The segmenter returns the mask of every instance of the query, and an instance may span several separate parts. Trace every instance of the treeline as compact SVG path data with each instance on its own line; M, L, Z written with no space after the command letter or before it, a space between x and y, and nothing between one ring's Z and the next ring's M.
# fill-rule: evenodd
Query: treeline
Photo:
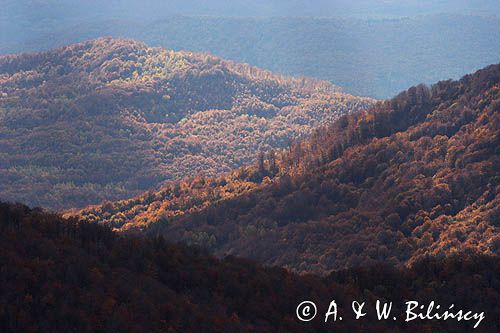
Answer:
M254 161L258 151L284 147L292 140L307 135L320 124L329 124L343 114L363 109L373 104L373 100L340 93L338 88L326 82L303 78L289 78L246 65L223 60L206 54L170 51L158 48L150 48L141 43L122 39L103 38L41 53L0 56L0 198L56 209L77 207L130 197L157 186L163 182L201 173L212 176Z
M477 330L483 332L497 332L500 327L499 317L500 285L498 278L500 263L498 256L454 256L445 260L427 259L414 264L411 268L398 269L384 265L368 268L340 271L323 278L312 275L299 276L280 268L266 268L250 261L231 257L221 260L215 259L196 249L169 244L161 237L137 237L120 235L103 226L64 219L56 215L18 205L0 203L0 331L5 332L51 332L55 331L100 332L201 332L329 332L333 329L340 332L419 332L432 331L469 332L474 322L438 321L413 321L405 324L404 302L409 299L425 303L433 300L445 307L455 303L455 308L486 313ZM297 305L304 300L314 300L320 312L313 321L305 323L298 321L295 312ZM378 321L373 310L376 299L394 302L393 313L398 315L398 320ZM324 313L334 298L343 312L343 321L324 323ZM356 321L350 309L352 300L366 301L368 316Z
M500 197L498 192L500 101L500 65L493 65L456 81L444 81L430 87L420 86L412 88L389 101L380 103L368 111L342 117L330 127L319 131L310 138L292 145L287 151L260 154L255 164L214 179L200 177L168 184L157 192L149 192L136 198L89 208L79 212L71 212L84 220L100 222L123 231L142 230L151 234L161 234L172 240L181 240L207 248L221 256L229 254L252 258L267 264L282 266L301 272L325 273L333 269L371 265L382 261L400 265L430 255L439 257L464 252L497 253L499 248L498 223Z

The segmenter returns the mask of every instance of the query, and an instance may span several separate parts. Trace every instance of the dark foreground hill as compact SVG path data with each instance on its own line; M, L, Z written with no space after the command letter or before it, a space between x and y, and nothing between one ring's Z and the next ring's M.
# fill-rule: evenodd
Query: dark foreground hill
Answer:
M102 222L121 230L137 229L205 247L222 256L231 254L255 259L266 264L288 267L301 272L324 272L345 267L373 265L378 262L404 264L430 255L441 257L463 252L496 253L500 251L499 225L500 219L500 65L493 65L456 81L444 81L430 87L422 86L413 87L389 101L380 103L368 111L343 117L331 127L317 132L309 139L295 145L283 154L262 156L257 164L215 179L197 178L167 185L160 192L150 192L136 198L89 208L77 213L85 220Z
M0 332L265 332L431 332L470 332L477 321L435 320L417 320L405 322L405 301L416 300L425 304L434 301L447 309L453 303L455 308L479 313L484 311L485 318L478 324L477 332L497 332L500 328L500 283L499 279L500 261L497 256L455 256L446 260L429 259L416 263L410 268L397 269L382 265L372 268L341 271L323 278L311 275L299 276L280 268L266 268L249 261L232 258L218 260L191 248L170 245L160 238L121 236L99 225L75 222L23 206L0 203ZM310 322L300 322L296 317L296 306L305 299L317 303L318 316ZM376 299L394 302L392 312L396 319L377 321L374 310ZM340 306L342 321L324 323L324 315L332 299ZM367 316L357 321L350 309L352 300L365 301Z
M326 82L301 78L287 78L246 65L225 61L209 55L150 48L141 43L128 40L104 38L41 53L0 56L0 198L44 207L57 208L79 207L100 202L105 199L115 200L136 195L167 180L177 179L202 172L211 176L254 161L259 151L287 146L291 140L310 133L317 126L330 123L343 114L365 108L374 101L341 93L338 88Z

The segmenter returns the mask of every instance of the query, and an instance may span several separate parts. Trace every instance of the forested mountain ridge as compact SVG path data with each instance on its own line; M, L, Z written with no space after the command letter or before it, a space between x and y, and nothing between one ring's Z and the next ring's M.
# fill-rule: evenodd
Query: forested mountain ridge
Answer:
M345 91L357 95L388 99L408 87L421 83L429 84L446 79L457 79L497 61L500 53L500 17L491 14L482 16L443 14L403 17L392 19L359 19L340 17L255 17L219 17L222 15L196 17L182 16L172 16L172 12L165 12L167 16L159 19L110 17L81 19L73 23L67 21L69 15L56 15L54 19L38 20L29 18L28 11L23 11L19 18L8 17L4 22L15 21L3 27L4 34L0 35L0 53L10 53L45 50L103 36L125 37L143 41L150 45L176 50L186 50L208 52L224 58L247 63L284 74L313 77L326 80L343 87ZM31 24L21 24L26 20Z
M385 265L336 272L324 278L311 275L298 276L280 268L266 268L247 260L232 258L217 260L195 249L168 244L162 237L134 237L119 235L102 226L63 219L56 215L23 206L0 203L0 295L0 331L5 332L51 332L55 331L108 332L331 332L333 327L336 332L425 332L429 331L470 332L477 321L435 320L416 320L405 322L405 300L417 300L422 303L434 301L444 308L454 304L455 309L485 313L476 330L482 332L498 332L500 285L498 274L500 262L498 256L454 256L445 260L429 259L417 262L409 268L399 269ZM303 323L296 318L296 306L306 299L317 303L318 314L314 320ZM376 300L393 302L392 311L398 320L377 320L374 309ZM342 321L324 323L324 316L332 299L338 303ZM367 315L359 321L350 310L352 300L366 302Z
M148 233L161 234L169 239L203 246L222 256L229 254L252 258L266 264L282 266L302 272L324 272L345 267L362 266L383 262L405 264L429 256L446 256L459 252L499 253L500 247L499 229L500 197L499 191L500 65L493 65L456 81L444 81L428 87L422 85L411 88L388 101L382 102L365 112L343 116L330 127L316 132L311 138L294 145L287 152L260 157L257 164L214 179L196 178L169 184L158 192L150 192L133 199L91 207L79 212L71 212L86 220L108 224L120 230L142 230Z
M98 203L105 199L115 200L135 195L166 181L200 173L214 175L254 161L259 151L287 146L290 141L310 133L313 128L330 123L343 114L368 107L375 101L345 94L328 82L302 78L288 78L246 65L223 60L207 54L171 51L148 47L142 43L123 39L101 38L41 53L0 56L0 198L56 209L82 206Z

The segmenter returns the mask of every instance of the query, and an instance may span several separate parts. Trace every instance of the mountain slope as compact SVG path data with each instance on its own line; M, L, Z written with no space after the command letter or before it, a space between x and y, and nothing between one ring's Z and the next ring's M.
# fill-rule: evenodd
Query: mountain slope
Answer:
M445 260L424 260L407 269L395 269L383 264L372 268L338 272L324 278L309 275L299 276L280 268L266 268L245 260L230 258L220 261L193 249L170 245L161 238L138 238L120 236L103 227L93 224L79 223L23 206L0 203L0 265L0 331L5 332L42 332L65 331L94 332L331 332L333 326L336 332L424 332L428 331L453 332L470 332L477 321L435 320L417 320L405 322L405 300L410 299L425 302L433 300L445 308L454 303L456 309L486 313L476 330L483 332L498 332L500 285L498 274L500 262L498 256L458 256ZM318 314L312 322L300 322L295 315L297 305L307 299L317 303ZM393 302L392 312L398 320L377 320L374 312L376 299ZM338 303L343 321L324 323L324 314L333 298ZM365 301L368 315L357 321L350 309L352 300Z
M82 219L106 223L120 230L144 230L177 241L181 240L207 247L219 255L231 254L255 259L267 264L283 266L299 271L327 272L334 269L386 262L405 264L430 255L439 257L462 252L496 253L500 250L499 225L500 196L499 191L500 65L493 65L456 81L444 81L430 87L422 86L414 87L390 100L379 104L366 112L344 116L331 127L317 132L310 139L292 146L288 153L261 158L257 164L215 179L198 178L168 185L158 192L150 192L136 198L89 208L77 213Z
M309 133L313 127L330 123L341 114L365 108L374 101L341 93L338 88L326 82L299 78L287 78L249 66L222 60L209 55L150 48L141 43L127 40L104 38L42 53L0 56L0 198L57 209L82 206L100 202L105 199L115 200L138 194L164 181L202 172L208 175L213 175L253 161L260 150L284 147L292 140Z

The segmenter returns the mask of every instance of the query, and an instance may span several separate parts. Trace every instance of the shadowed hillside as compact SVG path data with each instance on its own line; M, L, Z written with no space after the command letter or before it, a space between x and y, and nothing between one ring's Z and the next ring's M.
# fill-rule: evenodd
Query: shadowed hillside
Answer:
M338 332L426 332L431 331L470 332L477 321L434 320L405 322L405 301L409 299L425 303L433 300L444 307L454 304L456 309L485 313L485 318L479 324L477 332L498 332L500 289L498 275L500 261L497 256L456 256L447 260L425 260L405 269L397 269L384 265L371 268L337 272L324 278L310 275L298 276L280 268L266 268L246 260L231 258L217 260L197 250L168 244L161 238L139 238L120 236L101 226L65 220L37 209L31 210L24 206L0 203L0 295L0 331L5 332L51 332L55 331L106 332L331 332L333 327ZM300 322L295 315L297 305L304 300L312 300L317 304L318 315L312 322ZM374 308L377 299L394 302L392 312L398 320L376 320ZM341 310L342 321L324 323L324 316L332 299L336 301ZM350 307L352 300L365 301L368 316L356 321Z

